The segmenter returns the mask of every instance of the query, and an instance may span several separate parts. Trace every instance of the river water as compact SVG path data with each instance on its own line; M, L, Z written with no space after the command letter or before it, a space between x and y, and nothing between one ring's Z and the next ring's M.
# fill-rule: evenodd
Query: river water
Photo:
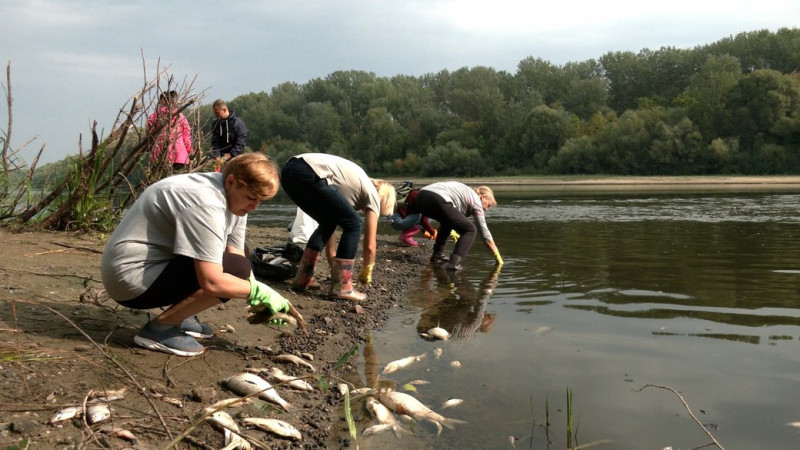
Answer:
M397 372L379 376L382 383L404 390L413 379L426 381L406 391L445 416L469 422L436 435L436 429L427 423L414 424L414 433L399 439L390 433L358 438L359 448L514 448L557 449L590 444L599 449L688 449L712 443L711 435L727 448L794 449L800 447L800 429L789 424L800 421L800 220L800 198L796 192L559 193L536 194L516 191L498 195L499 206L487 212L487 221L506 263L497 274L492 257L478 239L465 262L465 270L456 276L421 266L419 283L409 288L400 304L354 360L363 373L357 383L368 384L370 369L410 355L425 355L418 363ZM284 226L293 218L293 207L275 204L262 207L273 222L263 224ZM428 341L419 335L437 324L454 334L448 341ZM442 410L440 405L451 397L465 400L460 406ZM358 426L370 426L369 415Z

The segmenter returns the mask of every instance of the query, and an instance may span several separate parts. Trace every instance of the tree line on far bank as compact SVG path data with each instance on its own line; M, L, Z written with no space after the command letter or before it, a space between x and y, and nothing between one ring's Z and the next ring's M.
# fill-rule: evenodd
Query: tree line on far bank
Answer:
M473 176L559 174L675 175L706 174L795 174L800 170L800 28L746 32L695 49L664 48L635 52L608 52L600 58L558 66L534 57L523 58L513 74L481 66L418 76L399 75L385 79L364 71L339 71L303 84L286 82L266 92L244 94L228 102L231 108L248 126L248 146L255 151L266 151L280 163L293 154L316 151L338 154L361 163L369 173L390 176L462 177ZM200 114L210 123L210 106L203 106Z
M598 59L557 65L533 56L520 60L515 74L480 66L415 76L399 75L387 78L363 71L338 71L303 84L284 82L267 92L249 93L228 101L230 108L248 125L248 151L264 151L280 163L293 155L311 151L337 154L356 161L374 176L449 177L585 174L634 175L759 174L800 174L800 28L745 32L693 49L667 48L605 53ZM193 119L201 149L197 161L209 157L209 139L205 139L214 117L209 103L186 111ZM40 168L33 181L61 178L54 173L67 171L75 157L68 157L69 164L56 163Z

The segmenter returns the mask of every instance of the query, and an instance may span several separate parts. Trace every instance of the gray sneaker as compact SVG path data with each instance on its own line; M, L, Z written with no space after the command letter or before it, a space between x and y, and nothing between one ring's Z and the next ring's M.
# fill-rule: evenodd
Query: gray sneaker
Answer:
M164 329L156 329L152 321L144 325L144 326L134 338L135 343L147 349L165 352L180 356L195 356L204 352L205 348L192 337L187 335L178 326L171 326Z
M184 320L179 327L184 333L195 338L202 339L208 339L214 337L214 330L209 326L200 322L197 316L195 315Z

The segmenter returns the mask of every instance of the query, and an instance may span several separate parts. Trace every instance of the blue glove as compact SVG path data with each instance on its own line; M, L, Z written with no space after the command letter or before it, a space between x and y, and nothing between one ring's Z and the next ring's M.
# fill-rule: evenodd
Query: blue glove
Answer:
M261 307L269 309L273 313L279 312L284 313L289 312L289 303L285 298L268 286L263 283L256 280L252 275L250 279L251 287L251 291L247 300L249 305L252 307Z

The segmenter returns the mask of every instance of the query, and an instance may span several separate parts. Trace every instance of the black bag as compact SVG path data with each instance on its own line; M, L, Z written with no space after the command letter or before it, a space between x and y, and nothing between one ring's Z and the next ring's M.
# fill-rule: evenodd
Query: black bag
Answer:
M293 243L289 242L285 244L268 247L257 247L252 250L249 258L255 277L276 281L281 281L286 280L295 276L297 272L299 263L304 249Z

